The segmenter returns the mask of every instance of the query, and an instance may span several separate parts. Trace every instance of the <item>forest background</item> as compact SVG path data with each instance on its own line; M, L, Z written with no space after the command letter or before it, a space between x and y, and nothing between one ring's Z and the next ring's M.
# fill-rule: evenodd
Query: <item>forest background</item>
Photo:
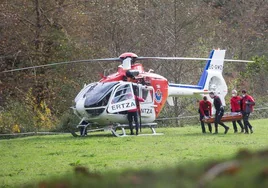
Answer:
M11 69L36 65L75 60L112 57L116 57L125 52L133 52L140 56L162 56L207 57L210 50L217 48L226 49L226 59L253 59L255 63L225 63L223 75L227 83L229 91L233 89L246 89L256 100L258 108L268 106L267 96L268 92L268 58L268 0L262 0L131 0L6 0L2 0L0 4L0 72ZM70 108L73 104L73 100L84 84L97 81L101 78L100 74L107 75L116 71L118 63L79 63L45 68L41 68L10 73L0 73L0 133L5 133L50 130L60 130L63 125L74 119ZM205 62L188 62L149 61L144 64L145 70L151 69L165 77L171 82L190 84L197 84ZM175 107L166 106L160 116L177 117L181 115L187 115L196 114L195 104L196 98L177 98L175 102ZM227 107L228 109L230 96L226 96Z

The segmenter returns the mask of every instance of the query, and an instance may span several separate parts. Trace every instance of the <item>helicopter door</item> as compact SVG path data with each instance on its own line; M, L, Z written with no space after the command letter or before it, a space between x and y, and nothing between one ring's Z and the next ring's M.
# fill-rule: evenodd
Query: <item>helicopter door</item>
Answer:
M115 90L112 95L112 97L109 103L108 110L109 113L114 113L136 109L136 104L133 93L133 89L130 83L126 83L122 82L120 86L117 88Z
M144 99L144 102L140 102L141 116L144 117L151 119L152 117L154 120L155 116L155 109L156 105L154 105L154 99L153 101L154 92L153 87L149 86L145 86L141 85L139 87L139 96Z

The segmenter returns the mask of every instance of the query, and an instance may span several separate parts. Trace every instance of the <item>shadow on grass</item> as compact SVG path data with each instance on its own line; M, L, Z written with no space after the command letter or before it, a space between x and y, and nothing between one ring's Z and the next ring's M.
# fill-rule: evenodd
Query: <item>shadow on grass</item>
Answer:
M50 138L41 136L39 137L42 138L49 139L54 140L52 139L59 140L68 140L83 139L101 138L105 138L103 137L110 138L112 137L117 138L110 133L93 134L89 134L85 136L79 136L81 135L75 136L73 136L70 132L69 136L68 134L64 136L58 136L48 137Z
M47 135L22 135L10 136L0 137L1 140L18 139L25 139L42 140L67 140L84 139L88 139L102 137L102 138L105 137L109 138L112 137L117 138L111 134L111 133L106 132L108 133L94 134L89 134L85 136L81 136L79 135L75 137L70 133L63 134Z
M202 137L209 136L224 136L227 134L221 133L216 134L210 133L186 133L181 135L186 136L195 136L193 137L198 136Z

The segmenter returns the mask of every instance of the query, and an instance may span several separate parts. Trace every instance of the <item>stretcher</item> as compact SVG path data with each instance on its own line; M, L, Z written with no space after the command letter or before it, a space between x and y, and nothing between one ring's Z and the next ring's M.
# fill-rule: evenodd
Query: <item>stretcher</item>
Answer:
M241 120L242 118L242 114L239 112L230 112L232 113L228 113L224 114L224 115L221 120L221 122L227 122ZM202 120L204 123L214 123L215 119L214 115L213 117L205 118Z

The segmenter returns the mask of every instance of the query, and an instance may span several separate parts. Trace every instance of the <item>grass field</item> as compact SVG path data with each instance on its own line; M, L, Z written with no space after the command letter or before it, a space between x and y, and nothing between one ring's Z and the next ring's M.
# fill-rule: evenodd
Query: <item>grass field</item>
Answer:
M161 136L135 136L119 138L113 137L107 132L98 133L82 138L80 137L76 138L71 136L71 134L64 135L42 136L36 136L5 140L0 140L0 165L1 169L0 174L0 187L10 187L47 179L51 177L58 177L72 171L75 166L83 166L87 168L93 173L106 174L112 172L120 173L128 169L147 169L156 171L180 165L202 164L211 160L219 160L231 158L240 150L245 148L251 151L256 151L268 148L268 119L250 121L254 127L254 133L249 135L241 134L234 134L232 128L231 123L227 123L231 128L226 136L223 133L223 128L219 127L219 135L207 134L202 134L200 126L191 126L176 128L156 128L157 132L161 132L165 134ZM150 129L143 129L143 132L148 132Z

